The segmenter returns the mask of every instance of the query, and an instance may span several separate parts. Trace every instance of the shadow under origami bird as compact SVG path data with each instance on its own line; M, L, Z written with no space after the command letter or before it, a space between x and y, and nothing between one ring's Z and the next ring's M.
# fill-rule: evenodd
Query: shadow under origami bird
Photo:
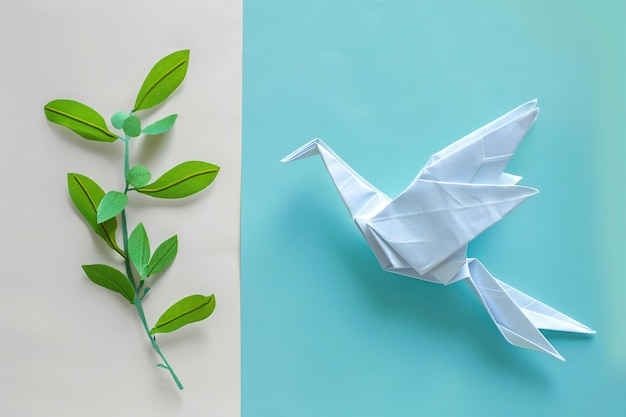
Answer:
M522 178L503 172L518 145L535 120L539 111L534 100L522 105L472 133L455 142L432 156L410 185L393 200L365 180L349 166L320 139L314 139L280 161L287 162L315 155L320 155L353 219L370 246L383 269L395 273L445 285L465 280L480 299L504 338L513 345L545 352L559 359L564 360L538 329L594 334L595 331L493 277L476 258L467 258L467 243L498 221L529 197L539 192L533 188L516 185Z

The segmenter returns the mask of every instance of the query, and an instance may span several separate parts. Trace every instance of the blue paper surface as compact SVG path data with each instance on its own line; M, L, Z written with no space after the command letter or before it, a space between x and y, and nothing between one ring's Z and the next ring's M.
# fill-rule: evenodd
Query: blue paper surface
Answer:
M243 185L242 196L242 416L382 416L535 415L558 416L619 415L626 407L622 392L626 382L626 285L620 263L626 246L625 145L622 122L626 111L626 49L625 6L616 1L602 1L580 7L564 1L501 4L494 1L425 1L264 2L247 0L244 9ZM542 108L538 120L517 151L507 171L524 177L521 183L542 191L470 244L470 255L481 258L499 278L598 330L594 337L550 333L550 340L567 359L565 364L540 353L515 349L502 340L482 307L464 285L439 286L385 273L358 232L318 158L281 166L279 159L313 137L321 137L357 171L392 198L404 188L433 153L518 104L536 97Z

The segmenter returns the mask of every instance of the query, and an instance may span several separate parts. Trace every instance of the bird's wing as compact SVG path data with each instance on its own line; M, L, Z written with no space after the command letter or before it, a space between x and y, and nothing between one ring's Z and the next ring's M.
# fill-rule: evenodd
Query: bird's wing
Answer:
M417 176L417 179L437 181L482 184L507 184L511 185L516 183L522 178L503 173L509 160L520 142L535 120L539 109L536 106L536 99L515 109L450 145L432 156Z
M423 275L435 268L490 226L497 222L526 199L538 191L532 188L514 185L492 185L445 183L417 179L395 199L374 216L367 221L367 226L399 254L410 265Z

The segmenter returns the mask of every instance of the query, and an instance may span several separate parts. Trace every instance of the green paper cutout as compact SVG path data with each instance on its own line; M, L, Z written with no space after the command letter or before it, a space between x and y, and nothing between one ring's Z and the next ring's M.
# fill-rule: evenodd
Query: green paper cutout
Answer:
M210 185L217 175L220 168L212 164L200 161L189 161L180 164L168 171L151 184L135 189L140 193L148 195L152 197L169 199L186 197L195 194Z
M109 191L103 198L98 206L97 213L97 223L102 223L118 215L126 206L128 202L128 198L126 194L116 191Z
M124 120L123 125L123 129L126 135L133 137L138 137L141 133L141 121L137 116L131 115Z
M146 277L162 272L165 269L171 264L177 255L178 245L177 235L176 235L163 242L155 251L146 269Z
M44 106L45 115L49 121L65 127L73 131L86 139L90 140L106 142L112 142L119 138L115 134L109 131L103 117L93 109L79 102L70 100L53 100Z
M113 126L117 129L122 129L124 121L128 118L128 114L122 111L119 111L114 114L111 118L111 122Z
M89 279L96 284L120 294L129 301L130 304L134 304L135 291L129 280L127 278L123 273L112 267L100 264L96 264L94 265L83 265L82 268Z
M142 130L142 133L150 135L158 135L166 132L171 129L175 122L177 118L178 114L173 114L154 123L149 125Z
M131 234L128 240L129 257L142 280L163 271L172 263L176 256L178 248L178 241L176 235L161 243L157 248L151 258L149 240L143 224L139 223Z
M146 269L150 261L150 247L149 240L144 227L142 223L139 223L130 235L128 242L129 255L132 262L142 279L147 278Z
M106 242L109 247L119 253L122 257L126 256L123 250L117 245L116 240L117 221L114 217L102 223L97 222L97 210L99 205L105 194L103 190L93 181L87 177L79 174L68 173L68 188L71 199L75 206L95 232L99 236Z
M150 290L144 279L162 271L172 264L178 249L178 238L174 235L159 245L151 258L149 241L143 224L139 223L129 237L126 216L128 193L133 191L159 198L180 198L194 194L208 186L215 179L220 167L206 162L192 161L180 164L164 174L151 185L146 185L152 176L146 167L139 165L130 168L130 141L141 135L141 119L133 112L154 106L164 101L182 82L187 71L189 50L176 52L160 60L151 70L140 89L133 111L115 113L111 119L113 127L124 130L124 137L119 137L109 131L103 118L96 111L81 103L69 100L53 100L43 108L48 121L64 126L86 139L113 143L117 138L124 146L124 189L105 193L97 183L86 176L74 173L68 173L68 189L72 202L97 235L124 260L125 274L115 268L101 264L83 265L84 272L91 281L98 285L121 294L133 305L154 351L162 361L158 366L168 371L179 389L183 389L181 382L163 354L147 323L142 301ZM210 315L215 307L214 296L195 295L183 299L168 309L153 328L153 333L170 332L189 323L202 320ZM144 128L145 134L158 134L169 130L178 116L174 114L164 118ZM118 246L116 239L118 214L120 215L123 249ZM139 279L135 278L133 266L140 275Z
M191 323L203 320L211 315L215 308L215 299L213 295L208 296L196 295L192 295L182 299L167 309L158 320L154 327L150 330L150 334L163 333L171 332Z
M151 173L149 172L147 168L141 165L137 165L129 170L126 176L126 180L131 186L136 187L142 187L146 185L150 181L151 177Z
M189 55L189 50L185 50L175 52L165 57L155 64L142 85L137 96L133 111L148 109L162 102L170 96L182 82L186 74L188 65Z

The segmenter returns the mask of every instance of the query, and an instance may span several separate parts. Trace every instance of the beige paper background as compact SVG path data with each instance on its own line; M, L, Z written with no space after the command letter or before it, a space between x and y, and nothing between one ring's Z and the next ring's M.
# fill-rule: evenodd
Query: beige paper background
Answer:
M2 242L0 248L0 355L0 414L10 416L237 416L240 412L239 248L242 1L114 1L103 2L30 0L0 3L0 116L2 139L0 151ZM217 311L207 320L159 338L161 347L186 387L179 393L168 373L155 367L156 359L133 308L122 298L87 281L79 265L119 261L91 231L73 207L66 190L66 172L78 172L93 178L106 190L122 188L122 143L106 144L87 141L46 121L42 108L50 99L71 98L88 104L108 119L116 110L130 110L145 75L156 61L174 50L191 48L190 68L182 86L167 103L140 115L146 123L176 112L180 115L172 132L160 137L140 139L133 147L134 162L147 165L155 177L184 160L205 160L223 167L211 188L187 200L165 201L134 195L128 211L130 228L142 220L148 231L153 247L174 233L179 235L179 254L171 268L158 278L144 304L151 324L170 304L192 293L216 293Z

